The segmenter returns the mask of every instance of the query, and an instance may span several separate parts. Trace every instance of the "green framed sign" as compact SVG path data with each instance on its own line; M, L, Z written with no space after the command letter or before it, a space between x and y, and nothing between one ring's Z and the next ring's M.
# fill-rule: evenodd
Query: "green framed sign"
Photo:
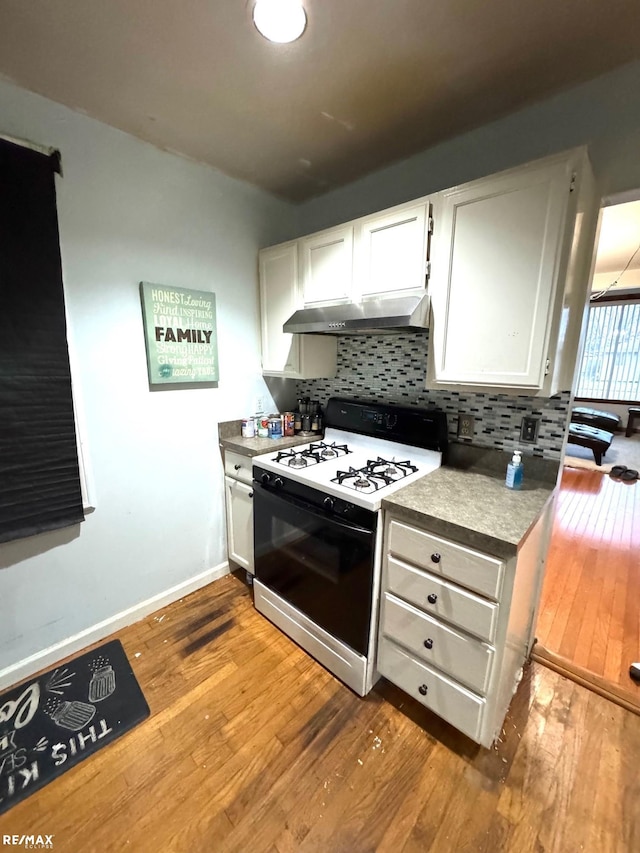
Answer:
M144 282L140 282L149 381L150 385L186 383L211 383L219 380L218 365L215 293L191 290Z

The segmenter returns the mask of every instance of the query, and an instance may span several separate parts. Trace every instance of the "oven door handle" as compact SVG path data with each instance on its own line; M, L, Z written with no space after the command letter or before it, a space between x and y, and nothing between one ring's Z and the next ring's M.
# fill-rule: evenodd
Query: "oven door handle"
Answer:
M283 502L288 503L319 517L326 517L330 522L336 526L346 530L362 534L373 535L373 530L329 514L315 505L301 499L293 496L271 491L254 479L254 490L259 490L261 496L273 502Z

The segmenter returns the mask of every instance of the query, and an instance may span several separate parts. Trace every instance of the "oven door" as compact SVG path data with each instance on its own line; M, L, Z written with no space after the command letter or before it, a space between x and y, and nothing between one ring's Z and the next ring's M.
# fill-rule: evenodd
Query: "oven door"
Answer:
M254 524L255 576L267 587L307 616L320 627L362 655L367 656L371 613L376 513L370 512L371 529L328 514L322 509L299 498L274 492L254 483Z

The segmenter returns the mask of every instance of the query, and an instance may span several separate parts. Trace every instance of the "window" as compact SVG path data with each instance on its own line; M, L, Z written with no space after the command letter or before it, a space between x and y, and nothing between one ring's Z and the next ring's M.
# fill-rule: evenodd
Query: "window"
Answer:
M56 208L55 181L57 158L0 139L0 360L0 543L79 523L84 517L67 343L65 310Z
M576 394L580 398L592 398L605 400L640 401L640 300L612 303L592 304L590 308L587 333Z

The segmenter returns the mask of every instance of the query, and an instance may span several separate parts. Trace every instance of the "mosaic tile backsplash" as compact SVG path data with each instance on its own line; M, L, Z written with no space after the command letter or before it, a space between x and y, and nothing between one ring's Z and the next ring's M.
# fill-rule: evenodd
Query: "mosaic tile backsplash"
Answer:
M308 396L324 405L331 396L340 396L369 400L378 400L391 404L443 409L447 414L450 440L510 451L517 448L525 454L560 460L570 401L570 391L564 391L548 399L487 393L455 392L448 390L425 390L428 331L401 334L341 336L338 340L337 374L335 378L298 381L296 388L297 396ZM521 421L526 414L540 419L536 444L520 442ZM475 420L473 439L457 438L458 416L462 414L472 414Z

